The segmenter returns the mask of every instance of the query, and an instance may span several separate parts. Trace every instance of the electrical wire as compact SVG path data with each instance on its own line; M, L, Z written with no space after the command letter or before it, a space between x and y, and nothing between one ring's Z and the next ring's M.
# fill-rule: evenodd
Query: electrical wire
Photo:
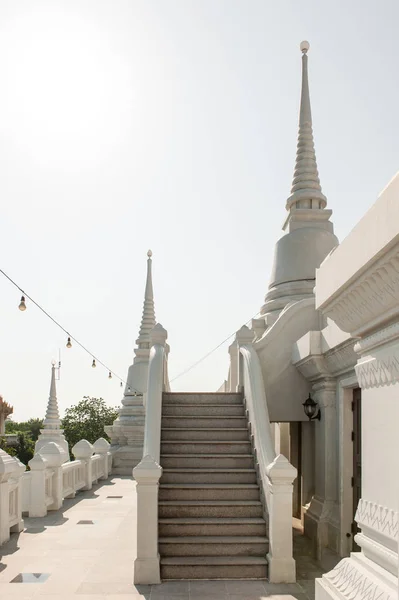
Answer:
M117 379L127 386L127 382L110 368L94 354L66 329L53 317L37 302L27 293L6 273L0 268L0 273L2 274L27 298L47 317L81 348L95 360L95 362L102 366ZM189 372L199 365L235 335L237 331L235 331L226 338L215 347L194 363L192 365L170 380L170 384ZM248 324L260 314L258 311L254 316L249 319L245 324ZM129 390L140 393L136 389L129 386Z
M211 350L201 358L194 363L189 367L169 381L171 383L177 379L181 377L186 374L197 366L205 360L236 334L237 330L236 330L221 342L217 346ZM259 312L250 319L244 324L247 325L261 313Z
M96 356L75 337L67 330L53 317L37 302L28 294L6 273L0 268L0 273L4 275L22 294L24 296L30 300L36 307L58 327L81 348L94 359L96 363L100 364L102 366L117 379L126 385L128 384L124 379L117 374L111 369L102 361ZM135 389L130 386L129 385L130 391L141 393Z

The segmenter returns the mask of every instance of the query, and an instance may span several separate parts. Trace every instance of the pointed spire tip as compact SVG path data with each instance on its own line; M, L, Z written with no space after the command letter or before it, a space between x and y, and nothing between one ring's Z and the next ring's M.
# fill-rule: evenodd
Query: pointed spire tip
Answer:
M308 51L310 47L310 45L308 41L305 40L300 43L300 49L303 54L306 54Z
M151 258L153 253L152 254L152 250L150 248L147 253L148 258Z

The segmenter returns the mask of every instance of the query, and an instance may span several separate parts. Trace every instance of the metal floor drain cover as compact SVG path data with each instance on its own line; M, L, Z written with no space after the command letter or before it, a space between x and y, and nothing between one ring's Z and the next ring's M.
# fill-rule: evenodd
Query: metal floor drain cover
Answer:
M10 583L43 583L47 580L50 575L49 573L19 573L15 578L10 581Z
M90 520L81 520L76 524L83 524L85 525L94 524L94 521Z

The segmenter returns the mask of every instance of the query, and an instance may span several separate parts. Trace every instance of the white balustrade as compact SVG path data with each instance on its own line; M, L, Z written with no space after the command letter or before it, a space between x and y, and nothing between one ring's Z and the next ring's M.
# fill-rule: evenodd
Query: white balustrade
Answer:
M167 354L170 348L166 345L167 331L158 323L151 332L150 337L151 347L148 374L148 381L146 397L146 412L143 459L133 470L133 475L137 483L136 489L137 495L137 557L134 564L134 582L141 584L153 584L160 583L160 565L158 549L158 496L159 480L162 474L162 469L159 464L162 408L162 394L165 389L169 389L167 373Z
M239 350L238 367L238 390L243 391L257 457L262 494L266 506L269 531L269 552L267 556L269 568L269 581L275 583L284 582L288 583L296 581L295 561L293 555L292 510L293 482L297 475L297 471L282 454L276 456L274 446L260 361L252 342L254 333L245 326L236 333L236 342ZM235 358L235 354L231 348L230 355Z
M19 460L14 457L10 456L4 451L0 449L0 545L6 542L10 536L10 532L19 532L23 530L24 523L22 519L22 475L25 468Z

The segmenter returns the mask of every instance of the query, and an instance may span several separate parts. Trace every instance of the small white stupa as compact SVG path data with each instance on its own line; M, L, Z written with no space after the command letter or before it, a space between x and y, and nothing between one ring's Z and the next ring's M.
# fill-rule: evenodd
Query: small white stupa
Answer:
M44 446L49 442L55 442L60 446L65 454L63 463L70 460L68 444L61 428L61 424L56 393L56 381L55 374L56 368L54 360L52 363L51 377L50 392L45 419L44 420L44 426L35 444L35 454Z
M322 193L316 160L313 135L311 109L308 78L308 52L310 45L306 40L299 45L302 52L302 82L298 138L296 160L291 192L286 204L288 214L283 226L285 233L276 244L273 264L269 286L261 312L261 317L253 323L259 337L266 328L273 324L288 303L313 296L313 290L315 283L315 271L326 257L339 243L333 231L333 225L330 219L332 211L326 208L327 202L326 196Z
M150 249L147 254L147 272L142 319L138 337L136 341L137 346L134 350L134 360L128 371L127 382L124 392L124 396L121 402L122 406L118 417L111 426L106 426L105 430L111 440L111 451L113 455L113 473L131 475L132 469L141 461L144 441L145 410L143 403L143 396L147 389L147 383L150 347L150 333L156 324L155 317L152 277L152 253Z

